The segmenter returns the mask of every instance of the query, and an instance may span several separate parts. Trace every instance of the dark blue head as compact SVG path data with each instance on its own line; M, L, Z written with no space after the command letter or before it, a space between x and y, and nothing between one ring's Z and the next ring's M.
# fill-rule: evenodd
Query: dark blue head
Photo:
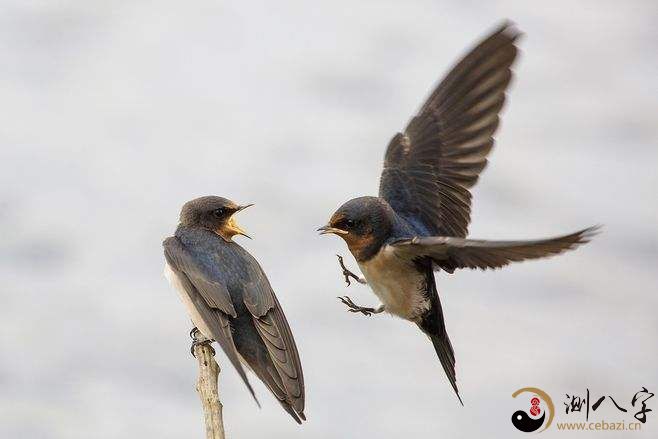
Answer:
M351 200L342 205L332 216L328 224L318 229L321 234L333 233L344 239L352 253L358 261L368 260L378 252L381 246L390 236L395 215L388 203L382 199L375 197L360 197Z

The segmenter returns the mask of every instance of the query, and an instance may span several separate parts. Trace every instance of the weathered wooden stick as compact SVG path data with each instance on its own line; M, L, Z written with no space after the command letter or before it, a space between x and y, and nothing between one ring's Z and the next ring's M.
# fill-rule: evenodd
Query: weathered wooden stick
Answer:
M218 385L218 378L220 369L214 357L214 351L209 343L199 344L199 343L207 340L200 332L196 331L193 336L194 341L198 343L192 348L198 362L199 370L199 374L196 389L200 397L204 413L206 432L206 439L225 439L222 410L223 408L219 398Z

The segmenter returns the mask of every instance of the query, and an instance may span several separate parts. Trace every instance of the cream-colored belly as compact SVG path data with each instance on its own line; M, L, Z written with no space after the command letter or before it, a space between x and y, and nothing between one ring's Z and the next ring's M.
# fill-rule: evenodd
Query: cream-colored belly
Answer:
M367 281L369 286L385 306L387 312L409 320L414 320L420 317L431 305L424 295L425 280L423 274L418 272L412 262L397 257L390 246L383 246L379 253L369 260L358 264Z
M167 279L177 292L186 308L189 316L191 318L192 322L206 338L213 339L212 333L194 304L176 274L167 263L165 263L164 274Z

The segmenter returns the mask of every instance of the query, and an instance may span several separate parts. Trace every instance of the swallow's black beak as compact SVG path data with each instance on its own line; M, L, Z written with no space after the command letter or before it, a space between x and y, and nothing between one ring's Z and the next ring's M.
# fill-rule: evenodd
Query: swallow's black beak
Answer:
M333 227L329 225L325 225L317 229L320 235L327 234L331 233L339 235L345 235L349 233L348 231Z
M241 211L245 209L254 205L253 202L252 204L242 205L238 206L235 212L236 213Z

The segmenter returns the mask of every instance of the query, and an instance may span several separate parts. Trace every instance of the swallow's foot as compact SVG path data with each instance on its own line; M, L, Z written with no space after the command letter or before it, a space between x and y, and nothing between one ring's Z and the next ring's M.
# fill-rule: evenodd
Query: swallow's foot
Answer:
M192 356L196 358L195 352L194 351L196 346L200 346L204 345L208 347L211 351L213 356L215 355L215 351L211 344L212 340L205 337L198 329L199 328L194 327L190 332L190 336L193 341L191 345L190 351Z
M348 311L354 313L359 312L369 317L372 314L377 314L383 312L385 309L384 305L382 305L377 308L366 307L362 307L357 305L347 296L337 298L348 307Z
M364 278L361 278L349 270L344 264L343 257L339 255L336 255L338 258L339 263L342 269L342 274L348 287L349 286L351 285L350 278L352 278L359 283L364 284L368 283L367 282Z
M197 334L200 334L200 332L196 326L190 330L189 335L192 340L196 340L197 336Z

